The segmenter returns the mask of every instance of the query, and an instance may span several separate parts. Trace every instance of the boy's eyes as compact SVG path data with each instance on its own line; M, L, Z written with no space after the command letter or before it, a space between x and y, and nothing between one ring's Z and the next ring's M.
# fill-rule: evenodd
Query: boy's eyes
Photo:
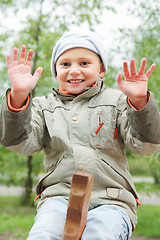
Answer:
M61 64L64 66L70 66L70 64L66 62Z
M85 65L83 66L90 64L86 61L84 61L80 63L82 64L80 65Z
M89 64L90 63L86 61L82 61L80 64L80 65L85 66ZM70 63L65 62L61 64L63 65L62 66L66 67L70 66Z

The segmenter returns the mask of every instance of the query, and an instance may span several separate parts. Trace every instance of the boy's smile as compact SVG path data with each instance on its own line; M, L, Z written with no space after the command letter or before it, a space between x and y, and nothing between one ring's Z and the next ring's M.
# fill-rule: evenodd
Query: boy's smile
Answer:
M88 49L79 47L81 48L73 48L66 51L59 57L56 63L56 70L57 74L56 78L59 84L59 87L64 90L68 91L72 94L79 94L83 92L86 87L90 87L91 85L95 83L98 77L102 78L104 76L105 72L104 66L103 66L98 55L92 51Z

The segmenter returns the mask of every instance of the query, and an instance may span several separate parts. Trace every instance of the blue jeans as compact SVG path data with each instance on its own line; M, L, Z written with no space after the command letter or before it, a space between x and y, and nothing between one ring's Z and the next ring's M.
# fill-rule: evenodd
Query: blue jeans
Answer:
M125 212L120 208L116 206L110 205L102 205L89 211L86 224L81 240L126 240L130 238L132 231L132 225L129 218ZM68 201L61 197L52 197L45 201L39 209L35 218L35 222L28 236L27 240L61 240L63 230L66 216Z

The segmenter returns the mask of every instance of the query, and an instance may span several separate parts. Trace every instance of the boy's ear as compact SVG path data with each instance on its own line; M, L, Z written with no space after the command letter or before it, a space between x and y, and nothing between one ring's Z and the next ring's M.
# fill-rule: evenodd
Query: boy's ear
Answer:
M100 66L99 78L103 78L106 72L104 66L104 64L102 62Z

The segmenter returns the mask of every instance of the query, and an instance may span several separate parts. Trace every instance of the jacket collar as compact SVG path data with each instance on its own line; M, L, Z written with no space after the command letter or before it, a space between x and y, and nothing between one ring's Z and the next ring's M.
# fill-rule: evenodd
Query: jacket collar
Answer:
M62 100L70 100L70 101L74 99L80 100L82 99L89 98L99 93L101 89L103 86L103 84L104 80L99 78L98 78L94 86L93 87L89 87L85 88L84 92L76 96L76 95L65 94L54 88L53 87L53 92L56 93L57 96Z

